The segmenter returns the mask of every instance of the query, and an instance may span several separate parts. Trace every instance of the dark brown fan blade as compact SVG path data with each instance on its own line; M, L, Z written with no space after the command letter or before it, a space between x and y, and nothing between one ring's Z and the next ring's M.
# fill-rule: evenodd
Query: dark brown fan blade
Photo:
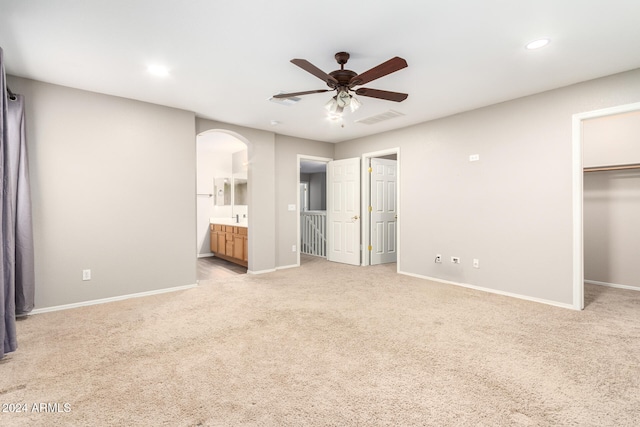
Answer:
M323 89L321 90L317 90L298 92L273 95L273 98L289 98L297 96L310 94L327 92L331 90L329 89Z
M376 98L380 99L393 101L398 102L405 100L408 96L408 94L402 93L379 90L375 89L364 88L360 88L355 91L357 95Z
M298 66L304 70L310 73L324 81L332 88L336 86L338 82L335 78L324 72L306 60L302 59L292 59L290 62Z
M408 66L407 61L399 57L395 57L377 66L354 77L352 79L349 84L349 87L353 87L358 85L362 85L392 73Z

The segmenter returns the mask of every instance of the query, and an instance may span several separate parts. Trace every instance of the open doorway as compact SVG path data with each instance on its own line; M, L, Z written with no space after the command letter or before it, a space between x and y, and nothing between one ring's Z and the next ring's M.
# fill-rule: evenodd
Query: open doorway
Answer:
M196 187L196 236L197 270L198 280L208 280L230 274L246 273L247 269L248 211L248 148L246 143L233 135L219 130L211 130L197 134L196 141L197 178ZM221 245L218 240L211 238L214 234L213 223L225 228L215 232L227 231L227 225L232 239L230 244Z
M640 111L640 103L626 105L588 112L573 115L572 123L573 169L573 288L573 308L577 310L584 309L585 257L584 235L585 231L584 211L585 195L584 179L585 167L594 165L585 164L584 156L585 152L585 123L590 120L617 116ZM625 158L613 161L619 165L623 164L628 166L637 162L629 158L629 152ZM615 165L603 165L608 169L612 170ZM637 160L638 165L632 166L637 168L640 164L640 160ZM585 169L593 171L594 167Z
M302 155L298 156L298 235L298 267L301 261L301 254L309 257L309 247L317 243L317 247L323 248L323 252L315 253L311 256L328 259L329 245L330 235L327 220L327 206L332 204L327 199L332 192L327 191L333 181L327 176L328 165L341 164L341 162L355 162L359 171L355 180L358 191L353 193L347 190L339 192L343 197L349 194L358 195L354 202L357 211L349 211L348 216L356 212L347 225L361 223L357 227L357 238L352 245L345 244L345 253L348 246L354 246L357 265L372 265L386 263L396 263L396 271L399 271L400 240L399 236L400 224L400 149L396 147L380 151L363 154L361 158L336 161L330 159ZM322 174L318 182L322 182L324 186L319 194L317 188L314 195L312 173ZM352 264L353 262L330 258L331 260ZM317 205L317 197L322 197L323 203ZM309 204L309 209L305 211L306 199ZM376 253L372 255L375 243L377 247ZM377 169L376 173L368 172L371 164L371 172Z
M640 266L637 262L637 255L640 251L640 202L640 111L634 111L613 115L583 120L583 165L584 169L583 186L584 274L585 284L635 290L640 290ZM585 294L585 305L589 303L602 288L591 286Z
M313 257L326 258L326 236L327 176L327 163L332 159L313 156L298 155L297 159L298 165L298 198L297 205L298 209L297 240L297 265L299 266L302 258L307 260Z

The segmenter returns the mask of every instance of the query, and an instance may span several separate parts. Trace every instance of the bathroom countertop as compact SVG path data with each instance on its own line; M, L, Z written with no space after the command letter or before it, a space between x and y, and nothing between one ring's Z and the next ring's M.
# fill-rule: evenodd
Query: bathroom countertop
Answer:
M210 223L216 224L227 225L231 225L243 227L248 227L248 222L247 218L242 218L241 217L240 222L236 222L235 218L210 218Z

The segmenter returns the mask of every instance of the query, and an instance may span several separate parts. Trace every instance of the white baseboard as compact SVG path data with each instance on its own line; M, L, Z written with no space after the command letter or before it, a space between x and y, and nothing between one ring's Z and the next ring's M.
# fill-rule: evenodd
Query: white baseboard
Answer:
M197 258L201 258L212 257L215 255L211 252L210 253L206 253L200 254L197 255Z
M62 305L42 308L32 310L28 315L39 314L82 307L106 303L124 300L128 299L148 296L171 292L186 290L197 287L197 284L190 284L192 285L187 285L150 291L132 294L118 296L100 299Z
M248 270L247 273L250 274L261 274L273 272L280 270L297 267L299 267L299 265L295 264L291 265L283 266L279 266L273 269L269 269L256 271Z
M609 287L623 289L638 291L640 291L640 287L637 287L628 285L616 284L604 282L588 280L584 280L585 283L590 284Z
M247 270L247 273L250 274L254 274L254 275L258 274L262 274L267 273L274 272L277 270L275 269L269 269L265 270L261 270L257 271Z
M399 271L398 273L409 276L428 280L436 282L458 286L472 289L495 294L511 297L534 302L545 304L562 308L566 308L579 311L579 309L570 304L561 303L554 301L537 298L513 293L501 291L469 284L455 282L417 274Z

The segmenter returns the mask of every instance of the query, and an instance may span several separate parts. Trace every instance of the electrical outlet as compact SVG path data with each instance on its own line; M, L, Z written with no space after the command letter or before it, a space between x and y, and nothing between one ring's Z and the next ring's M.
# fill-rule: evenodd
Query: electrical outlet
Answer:
M455 264L460 264L460 259L461 258L452 256L451 258L451 262Z
M437 254L434 261L436 263L442 263L442 256L441 254Z
M473 267L475 268L479 268L479 259L473 259Z
M91 280L91 270L89 269L86 269L82 270L82 279L83 281L87 281Z
M292 252L296 252L296 245L292 245Z

